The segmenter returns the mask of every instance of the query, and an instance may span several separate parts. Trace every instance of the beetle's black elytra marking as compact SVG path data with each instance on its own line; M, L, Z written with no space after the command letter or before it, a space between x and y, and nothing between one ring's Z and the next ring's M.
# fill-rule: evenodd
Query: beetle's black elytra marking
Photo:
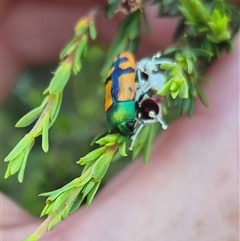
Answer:
M114 102L117 102L117 96L119 88L119 78L123 75L131 73L135 73L135 70L131 67L129 67L125 69L120 68L120 64L128 61L129 60L125 57L121 58L118 58L113 64L113 68L114 68L110 78L112 81L112 87L111 91L112 97Z

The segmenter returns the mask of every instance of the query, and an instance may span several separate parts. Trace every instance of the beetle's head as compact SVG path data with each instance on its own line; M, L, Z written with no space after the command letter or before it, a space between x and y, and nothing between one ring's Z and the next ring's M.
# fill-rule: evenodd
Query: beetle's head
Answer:
M121 133L126 136L130 136L132 135L134 131L135 121L127 121L123 122L117 125L118 130L119 128L120 133Z

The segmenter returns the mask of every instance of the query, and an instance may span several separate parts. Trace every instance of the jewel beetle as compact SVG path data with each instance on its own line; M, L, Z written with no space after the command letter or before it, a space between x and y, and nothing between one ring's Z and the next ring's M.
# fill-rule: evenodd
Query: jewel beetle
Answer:
M105 109L106 117L105 115L106 123L109 132L119 131L121 133L126 136L132 136L134 132L134 128L136 119L136 106L135 102L136 88L136 84L135 80L136 74L136 65L135 60L133 56L130 52L124 52L115 58L111 67L107 75L105 86Z

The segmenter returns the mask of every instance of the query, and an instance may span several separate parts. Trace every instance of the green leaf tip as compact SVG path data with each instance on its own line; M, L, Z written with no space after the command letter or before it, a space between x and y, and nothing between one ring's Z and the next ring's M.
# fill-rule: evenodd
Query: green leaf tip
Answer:
M124 141L120 143L119 146L119 154L124 157L128 156L127 155L126 148L127 150L126 145L126 141Z
M89 192L87 196L87 206L89 206L92 202L99 188L100 184L100 182L97 182Z
M49 149L49 145L48 134L49 127L50 117L49 113L46 113L44 116L42 123L42 148L45 153L47 153Z
M33 142L34 138L30 135L32 134L26 134L18 143L9 154L8 154L4 160L6 162L8 162L12 160L18 156L24 149L30 146L31 142Z
M92 40L95 40L97 36L97 32L94 21L91 21L89 24L89 34Z
M16 124L15 127L25 127L31 124L40 116L42 111L44 107L44 105L42 105L39 107L34 109L21 118Z
M106 146L102 146L104 147L100 147L92 151L83 157L81 158L80 159L77 163L81 165L84 165L96 159L101 155L104 153L107 148Z
M27 158L29 154L34 143L34 140L29 134L25 136L9 154L5 159L5 161L9 162L4 178L7 178L13 175L18 172L18 180L21 184L23 181L25 168L26 166Z

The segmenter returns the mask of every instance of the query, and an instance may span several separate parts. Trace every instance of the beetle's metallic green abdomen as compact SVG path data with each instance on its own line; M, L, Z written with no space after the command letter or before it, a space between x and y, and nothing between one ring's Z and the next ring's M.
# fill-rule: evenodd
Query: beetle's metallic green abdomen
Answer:
M106 114L106 123L109 131L111 132L117 129L124 135L129 136L131 136L133 133L136 114L135 102L133 100L129 101L115 102L109 109Z

